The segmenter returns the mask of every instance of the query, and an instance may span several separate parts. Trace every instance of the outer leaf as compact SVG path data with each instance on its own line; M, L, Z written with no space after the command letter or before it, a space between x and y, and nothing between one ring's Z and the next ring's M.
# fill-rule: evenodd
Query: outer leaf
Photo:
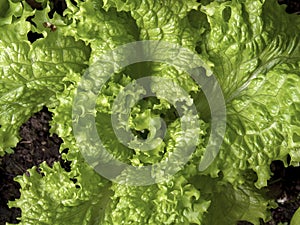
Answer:
M87 43L91 43L92 52L91 54L90 63L94 63L97 61L97 57L105 51L112 49L119 45L125 44L136 40L138 32L138 30L134 22L128 13L117 13L115 9L112 9L107 12L103 9L101 1L91 0L84 2L78 2L78 7L74 8L70 7L66 14L73 22L66 27L65 34L75 37L75 39L83 40ZM73 3L69 3L69 7L70 5Z
M49 100L54 96L56 92L62 91L71 82L64 82L63 79L67 74L77 73L82 71L89 56L89 48L85 46L82 42L76 42L72 37L64 38L59 31L55 32L49 33L47 37L36 41L32 45L27 39L27 34L30 30L30 23L25 21L27 13L24 13L24 16L18 21L10 25L0 26L1 34L2 34L0 44L2 50L0 54L1 75L0 88L0 111L1 137L0 154L9 148L15 146L18 140L18 130L22 123L43 106L51 104L55 99Z
M279 159L286 162L287 154L291 155L293 163L297 164L299 157L297 150L299 146L299 105L300 89L299 66L299 36L291 25L299 23L299 18L284 14L282 9L274 3L257 1L253 5L253 1L234 1L221 3L214 2L202 8L207 15L212 30L208 33L208 44L206 48L208 56L215 64L214 72L223 88L227 102L227 132L221 152L215 162L207 172L216 177L220 170L225 174L225 179L233 183L244 183L242 172L249 168L257 172L258 179L256 185L260 187L266 186L271 174L269 167L271 161ZM223 49L224 54L220 54Z
M243 1L236 0L232 1L214 1L200 9L207 15L207 19L209 23L209 28L206 32L207 41L200 47L203 55L208 54L208 58L214 63L214 72L223 88L224 93L228 100L232 99L245 89L251 80L258 73L270 69L275 65L285 61L295 56L299 56L299 36L296 28L299 23L299 16L285 14L283 7L279 6L275 1L251 1L247 0Z
M21 16L23 12L23 10L21 2L15 2L11 0L2 0L0 3L0 26L6 25L7 24L11 24L16 18L17 17Z
M296 225L300 223L300 208L298 208L298 209L293 216L291 221L290 225Z
M33 225L39 224L44 225L63 225L67 223L77 225L96 224L100 225L104 215L104 211L109 200L109 196L113 193L109 189L110 183L102 178L97 174L87 165L83 163L76 165L76 170L70 174L60 167L59 163L55 163L53 169L49 168L46 164L42 164L41 167L44 177L37 173L35 168L30 169L30 178L23 174L23 177L18 177L17 181L21 183L22 193L20 200L9 203L10 207L22 207L22 219L20 224Z
M202 224L209 225L216 225L220 224L229 225L236 224L238 220L243 220L248 221L256 225L260 225L260 218L267 222L271 218L271 214L268 208L274 207L275 203L271 201L264 198L265 192L254 187L252 181L238 187L234 188L231 184L220 181L220 179L211 179L210 177L202 176L197 176L193 178L198 181L196 187L201 189L202 197L204 199L210 199L211 203L207 213L205 214L205 218Z
M131 16L135 19L137 25L140 29L139 39L144 40L162 40L179 44L185 47L191 48L193 51L198 37L202 34L204 30L202 27L197 29L191 25L191 22L188 16L190 11L198 9L199 3L191 0L187 1L175 1L171 0L163 1L154 1L150 0L144 1L132 0L134 1L106 0L104 3L104 8L109 9L112 7L116 7L118 11L123 11L130 12Z
M297 151L299 147L299 99L300 94L299 89L300 80L298 71L291 69L291 65L285 64L277 66L266 74L259 74L249 85L249 89L244 91L242 96L234 100L229 104L228 111L228 128L224 143L223 148L219 156L219 162L223 162L221 166L223 172L228 180L232 182L243 181L240 170L253 169L258 175L257 187L265 186L271 174L269 166L273 160L282 160L285 162L288 154L290 154L293 164L297 164L299 157ZM284 74L286 76L278 76Z

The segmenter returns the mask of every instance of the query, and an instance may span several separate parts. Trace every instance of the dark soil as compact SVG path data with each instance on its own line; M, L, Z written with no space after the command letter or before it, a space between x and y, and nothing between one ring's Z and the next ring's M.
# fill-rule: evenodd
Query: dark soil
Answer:
M300 167L287 167L286 169L281 161L276 161L271 164L271 169L274 175L270 181L268 187L270 191L270 196L275 198L279 206L272 211L273 220L268 223L268 225L275 225L277 221L286 222L290 221L291 217L300 206Z
M278 3L281 4L285 4L287 5L286 12L291 14L294 13L299 14L300 12L300 1L298 0L278 0Z
M45 106L41 111L33 115L26 123L21 126L20 131L21 140L14 149L14 154L7 154L3 157L0 158L0 221L0 225L5 224L6 221L12 223L17 223L16 218L21 215L20 209L15 208L9 209L7 205L7 201L12 201L20 197L20 185L13 180L14 177L25 173L27 175L27 169L37 166L37 170L40 163L46 161L49 166L52 166L55 161L60 161L62 166L65 168L69 165L63 161L59 153L59 148L62 141L56 134L50 136L49 129L50 129L49 122L51 119L51 115Z
M14 149L14 154L7 154L3 157L0 157L0 225L5 225L6 222L15 224L19 222L16 218L21 216L21 210L17 208L8 209L7 201L12 201L20 197L20 185L12 179L16 176L23 174L27 174L26 170L36 165L37 171L40 163L46 161L49 166L52 166L55 161L59 161L63 167L68 171L70 162L63 161L59 152L59 148L62 141L56 134L50 136L49 129L49 122L51 119L51 114L45 106L41 111L33 115L26 123L21 126L20 131L21 140ZM274 174L268 185L270 196L276 200L278 204L278 208L272 210L273 219L264 225L274 225L285 222L289 222L293 214L300 205L300 167L291 167L285 168L280 160L272 163L271 168ZM281 4L287 4L286 12L290 13L300 13L300 2L297 0L277 0ZM53 9L49 14L50 18L55 11L62 14L66 6L64 0L52 0ZM25 0L35 9L41 9L41 4L37 3L33 0ZM252 224L242 220L238 225L248 225ZM33 34L30 41L41 37L35 37Z
M270 198L275 199L278 205L276 209L271 210L273 219L265 223L260 223L263 225L275 225L286 222L289 223L292 217L295 212L300 206L300 167L292 167L292 166L285 168L282 161L274 161L271 165L271 170L274 174L268 183L268 190ZM251 223L247 222L241 222L237 225L251 225Z

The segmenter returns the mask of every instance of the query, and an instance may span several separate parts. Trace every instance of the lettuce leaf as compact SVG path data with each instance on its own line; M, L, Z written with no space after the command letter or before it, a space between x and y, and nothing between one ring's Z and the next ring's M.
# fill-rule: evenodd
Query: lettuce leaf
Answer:
M41 109L43 105L50 106L55 102L55 94L63 91L71 82L62 80L66 75L80 73L86 66L90 53L90 49L83 42L75 41L73 37L64 37L60 31L54 32L44 32L45 38L36 40L32 45L27 39L27 35L30 30L32 25L25 19L34 12L25 11L21 17L10 24L5 24L0 26L1 38L0 45L2 50L0 54L1 75L0 88L0 126L1 139L0 146L0 155L4 155L4 152L15 146L19 139L18 135L19 127L35 112Z
M102 178L97 174L86 164L77 164L77 170L72 172L73 177L70 177L69 173L62 169L59 163L55 163L52 169L50 168L44 163L40 165L40 169L43 176L37 172L35 167L29 170L30 177L26 176L18 177L17 181L21 183L22 195L15 206L22 207L22 219L20 224L54 224L52 225L69 223L74 224L99 224L99 218L103 217L104 212L107 203L113 192L109 188L111 184ZM82 177L80 173L85 174Z
M294 225L299 224L300 220L300 210L299 207L293 216L291 221L291 225Z
M265 198L266 190L258 190L250 179L245 183L235 188L234 186L223 181L219 178L212 179L211 177L205 176L194 176L192 182L198 181L196 187L200 189L203 194L202 199L210 199L211 204L207 212L204 217L203 224L215 225L220 224L236 224L238 220L248 221L256 225L261 224L260 219L267 221L271 219L271 213L264 213L277 204Z
M18 127L33 113L46 104L53 113L52 130L64 140L60 150L69 149L63 158L71 161L71 172L65 172L57 162L52 169L41 164L43 176L31 169L29 178L25 175L16 179L22 186L21 199L10 203L11 207L20 207L22 211L21 224L218 224L232 225L239 220L247 220L257 225L261 219L268 220L274 203L268 199L263 189L271 175L269 166L273 160L283 160L287 166L287 159L290 155L292 165L299 165L300 123L299 37L300 17L284 14L284 8L273 1L250 0L210 1L200 4L193 0L185 1L169 0L165 1L109 0L74 1L67 0L68 8L62 17L56 14L51 20L48 16L50 5L41 11L30 10L25 2L22 14L18 7L10 6L13 12L1 10L6 22L0 22L1 38L0 45L3 50L0 54L1 75L0 106L0 119L1 155L18 141ZM134 80L147 75L171 78L193 97L198 108L201 125L200 142L190 161L168 182L139 187L114 183L100 176L86 163L76 143L72 128L72 106L77 87L88 65L93 65L105 51L113 49L120 45L139 40L162 40L181 45L200 55L212 70L222 88L226 102L227 118L227 130L219 153L212 165L202 172L197 169L203 155L211 123L208 105L203 101L204 95L194 81L185 73L168 65L157 63L132 65L116 74L107 82L97 100L95 117L99 135L108 149L122 161L137 166L154 163L171 154L176 145L176 137L180 132L179 122L169 102L155 99L144 101L133 107L130 119L131 128L140 133L146 129L150 120L164 113L169 130L162 145L149 152L130 150L122 145L115 136L110 121L112 105L118 93ZM26 40L28 31L41 32L45 37L32 43ZM43 26L44 21L57 25L57 30L53 32ZM33 14L35 26L31 25L25 18ZM135 174L123 173L122 176L129 178ZM155 88L164 88L162 83ZM22 16L17 19L13 15Z
M299 120L297 116L299 112L299 70L299 35L297 31L300 17L285 14L283 7L271 1L262 2L244 1L227 1L225 2L214 2L202 7L202 11L207 14L207 18L210 25L210 31L206 33L208 43L200 48L215 65L213 69L214 73L218 78L227 102L227 133L224 139L224 143L217 160L206 172L215 177L220 170L230 183L244 183L240 172L250 168L257 173L258 178L256 185L260 188L267 185L267 180L271 177L270 162L277 159L285 162L289 154L292 159L292 164L296 165L300 162L296 152L299 148Z
M21 2L16 2L9 0L5 0L0 2L0 26L2 26L6 24L11 24L14 19L15 21L15 19L23 14L23 10Z

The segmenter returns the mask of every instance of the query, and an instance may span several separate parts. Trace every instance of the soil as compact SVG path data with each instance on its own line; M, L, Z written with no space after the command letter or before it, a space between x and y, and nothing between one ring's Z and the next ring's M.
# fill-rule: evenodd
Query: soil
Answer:
M62 141L56 134L50 137L49 130L49 121L52 117L45 107L43 110L30 118L20 129L21 140L14 149L14 154L6 154L4 157L0 158L0 175L1 173L0 181L1 185L0 194L0 224L5 224L5 220L11 223L17 223L16 217L19 217L21 213L20 209L14 208L10 210L6 203L20 197L19 184L12 179L16 176L26 173L26 170L34 166L38 166L41 162L45 161L50 165L52 165L54 161L60 160L58 149Z
M0 157L0 225L5 225L6 222L16 224L20 221L16 220L21 214L20 208L8 208L7 202L12 201L20 197L20 185L12 179L18 175L27 174L26 170L36 165L37 172L40 164L45 161L51 167L56 160L60 162L62 167L69 171L70 162L63 161L59 152L60 145L62 141L56 134L50 135L49 128L50 130L49 122L51 119L51 114L45 106L41 111L35 114L25 123L21 126L20 131L21 140L14 149L14 153ZM274 174L268 185L270 196L276 200L278 204L278 208L272 210L273 219L267 223L260 223L267 225L274 225L285 222L289 223L293 214L300 205L300 167L291 167L285 168L281 161L274 161L270 167ZM278 0L279 4L287 4L286 12L290 13L300 13L300 2L297 0ZM64 0L53 0L53 10L49 13L50 18L56 10L61 15L66 7ZM41 10L41 4L37 3L33 0L26 0L34 9ZM36 38L42 38L31 33L28 37L32 43ZM251 225L251 223L244 221L240 221L237 225Z
M20 141L14 149L14 154L7 154L3 157L0 158L0 212L0 225L5 224L5 222L16 223L19 221L15 219L21 215L20 209L16 208L9 209L7 205L7 201L12 201L20 197L20 184L16 182L12 179L18 175L27 174L26 170L35 166L39 172L38 166L44 161L51 167L55 161L59 161L63 167L68 171L70 162L63 161L59 152L60 145L63 141L55 134L51 136L49 132L50 127L49 122L51 119L51 114L45 106L41 111L33 115L26 123L22 125L19 132L22 139Z
M294 14L299 14L300 12L300 1L298 0L278 0L278 3L281 4L285 4L287 5L286 12L291 14L296 13Z
M285 223L289 224L292 217L295 212L300 206L300 167L294 167L292 166L285 168L282 161L274 161L271 165L271 170L274 174L268 183L268 187L269 197L276 200L278 206L276 209L272 209L272 219L266 223L261 222L261 225L276 225L280 223ZM250 225L253 223L242 221L237 224L240 225Z

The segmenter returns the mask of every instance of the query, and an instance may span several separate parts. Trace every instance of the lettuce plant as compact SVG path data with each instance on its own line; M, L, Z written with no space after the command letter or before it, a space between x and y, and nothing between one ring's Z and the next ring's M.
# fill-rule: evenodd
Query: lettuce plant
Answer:
M1 67L0 96L0 155L11 151L18 141L19 126L45 105L53 113L52 132L58 134L64 141L61 147L64 159L71 161L71 171L67 172L56 162L52 168L42 163L40 174L33 168L29 170L30 176L22 176L15 178L21 184L21 198L9 203L11 207L20 207L22 211L21 224L210 224L234 224L239 220L246 220L258 225L261 219L267 221L270 217L270 208L275 207L274 202L268 198L264 188L271 176L270 165L273 160L281 160L287 165L298 166L300 161L300 74L299 70L300 60L300 16L284 14L284 7L278 5L275 0L221 0L217 1L171 0L162 1L142 0L66 0L67 7L62 17L56 13L50 18L51 5L46 1L39 1L44 10L33 10L25 1L7 0L0 3L0 63ZM80 144L73 134L72 123L72 109L76 91L85 72L106 52L124 44L142 40L159 40L177 44L197 54L207 65L217 79L224 96L226 107L226 131L219 153L209 167L200 172L197 166L203 157L211 126L210 109L200 88L184 71L162 63L142 63L129 66L114 74L106 84L98 97L94 114L99 136L108 150L119 160L134 166L156 163L171 154L176 146L181 130L180 121L172 104L160 98L145 98L132 108L130 127L140 139L148 136L150 121L159 116L164 117L167 132L161 145L149 152L145 152L125 147L115 137L110 118L114 100L125 87L139 78L150 75L172 79L186 91L195 103L200 121L194 135L199 137L198 145L188 163L168 181L144 186L126 185L111 181L98 174L86 161L80 150ZM31 43L27 37L29 32L39 33L43 37Z

